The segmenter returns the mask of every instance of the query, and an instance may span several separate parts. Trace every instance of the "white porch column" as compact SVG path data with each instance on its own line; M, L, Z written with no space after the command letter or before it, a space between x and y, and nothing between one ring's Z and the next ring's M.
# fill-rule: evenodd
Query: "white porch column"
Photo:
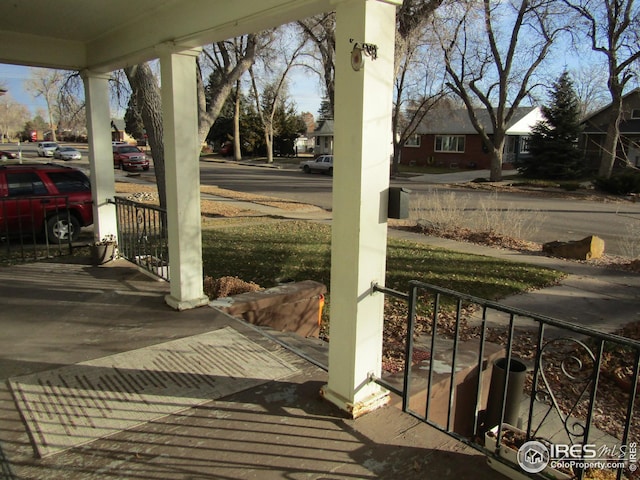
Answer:
M199 154L196 85L196 57L200 51L191 50L179 53L166 53L161 56L161 90L163 114L168 230L170 268L170 294L164 299L173 309L182 310L197 307L208 303L208 299L203 292L202 246L201 235L199 163Z
M115 205L107 203L108 199L112 199L115 193L114 186L114 173L111 142L111 120L109 98L108 74L98 74L83 70L82 77L84 82L86 105L90 170L90 178L92 186L94 226L94 240L99 241L108 235L117 235L117 229Z
M369 380L370 373L379 376L381 371L384 296L372 291L372 283L384 284L385 277L387 230L387 207L392 139L391 125L395 16L396 1L388 0L348 0L338 3L336 11L336 76L333 196L330 341L329 348L329 380L321 395L356 417L388 402L388 392ZM356 43L360 46L365 43L377 46L377 59L363 55L364 63L358 71L352 67L351 52Z

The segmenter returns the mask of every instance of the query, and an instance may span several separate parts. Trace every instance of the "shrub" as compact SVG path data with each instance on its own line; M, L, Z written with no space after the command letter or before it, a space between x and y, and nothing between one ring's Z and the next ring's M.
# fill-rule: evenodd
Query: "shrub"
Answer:
M613 175L609 178L599 177L594 180L594 185L600 190L617 195L627 195L633 193L640 193L640 172L635 170L627 170L620 173Z

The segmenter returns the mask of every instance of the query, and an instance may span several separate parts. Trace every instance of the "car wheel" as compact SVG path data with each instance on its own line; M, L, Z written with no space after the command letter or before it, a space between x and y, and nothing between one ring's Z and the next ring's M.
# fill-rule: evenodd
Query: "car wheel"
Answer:
M67 215L66 213L58 213L47 220L47 229L49 241L59 243L76 240L80 232L80 224L76 218L71 214Z
M148 171L150 167L148 165L147 167L143 167L143 169L144 171Z
M124 165L122 161L120 161L119 164L119 168L120 170L124 170Z
M306 164L303 168L304 173L310 173L310 171L311 171L309 166L307 165Z
M333 176L333 167L330 167L328 170L328 175Z

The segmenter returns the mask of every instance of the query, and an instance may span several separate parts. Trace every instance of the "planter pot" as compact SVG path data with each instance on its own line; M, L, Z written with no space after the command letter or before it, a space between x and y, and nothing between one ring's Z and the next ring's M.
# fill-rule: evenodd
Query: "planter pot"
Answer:
M504 437L505 433L511 433L524 438L526 432L506 423L502 425L502 432L503 438L501 442L500 448L497 453L500 457L506 460L514 466L510 467L490 457L487 458L487 463L491 468L504 475L515 480L524 480L532 478L520 468L518 461L518 449L514 446L504 443ZM538 475L555 480L570 480L573 476L548 466ZM485 447L492 452L496 451L498 425L497 425L485 433Z
M115 244L103 244L99 245L92 245L91 248L92 261L93 265L101 265L107 263L115 258L116 246Z

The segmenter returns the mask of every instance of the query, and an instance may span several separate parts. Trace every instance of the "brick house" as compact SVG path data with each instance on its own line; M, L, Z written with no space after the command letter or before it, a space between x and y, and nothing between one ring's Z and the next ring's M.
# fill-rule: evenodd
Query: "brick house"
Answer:
M619 126L620 134L617 151L617 160L616 165L629 164L640 168L640 88L636 88L624 96L622 114ZM585 152L585 160L588 166L594 169L599 167L602 156L602 150L608 126L611 104L587 116L583 121L583 131L580 142L581 149Z
M425 166L430 165L454 168L471 168L486 169L490 168L490 155L481 138L472 125L466 109L457 110L441 110L428 114L416 130L415 134L406 142L401 151L400 164ZM539 107L519 107L508 125L503 162L503 167L510 167L515 159L528 154L527 140L533 126L543 118ZM486 109L478 109L476 113L481 123L490 136L493 132L493 128Z

